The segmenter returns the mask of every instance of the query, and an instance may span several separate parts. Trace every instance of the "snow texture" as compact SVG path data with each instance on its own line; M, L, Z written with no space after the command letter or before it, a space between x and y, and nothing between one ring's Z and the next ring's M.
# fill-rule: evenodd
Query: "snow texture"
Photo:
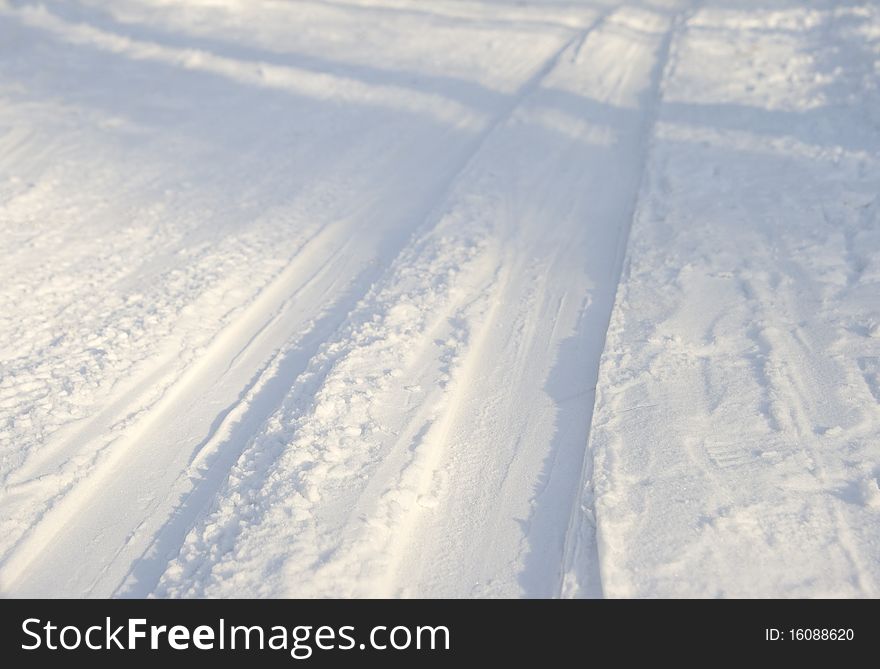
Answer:
M0 0L0 588L3 596L182 597L601 597L880 596L880 7L868 0L289 0Z

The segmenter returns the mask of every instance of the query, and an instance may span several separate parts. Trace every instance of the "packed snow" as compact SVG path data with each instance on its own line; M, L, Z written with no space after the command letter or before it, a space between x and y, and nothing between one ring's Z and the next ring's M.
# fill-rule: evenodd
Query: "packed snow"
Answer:
M0 593L6 596L143 597L878 597L880 586L880 4L861 0L0 0Z

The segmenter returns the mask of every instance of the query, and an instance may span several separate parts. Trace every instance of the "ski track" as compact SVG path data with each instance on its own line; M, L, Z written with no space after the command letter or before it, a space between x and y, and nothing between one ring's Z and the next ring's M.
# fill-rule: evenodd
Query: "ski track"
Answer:
M508 240L514 276L522 277L508 289L505 301L518 307L506 310L496 327L509 335L468 390L469 401L459 417L446 468L452 489L479 493L452 496L426 522L426 536L418 538L407 562L425 567L410 570L403 594L426 593L441 596L558 596L565 552L566 528L560 517L576 496L577 474L583 467L597 362L612 304L633 201L637 190L658 67L662 62L670 14L622 8L572 49L571 58L522 116L540 116L558 84L569 77L586 98L608 107L601 115L573 104L572 115L590 119L581 129L585 141L605 141L614 150L607 155L593 147L594 163L579 160L579 174L573 184L543 184L532 191L538 201L576 203L551 215L574 256L548 248L529 259L518 254L512 238ZM511 232L529 230L529 217L517 215L513 207L505 222ZM510 376L544 380L535 386L508 386ZM595 556L586 551L581 557L584 572L596 571ZM514 183L533 168L519 165L506 175ZM605 80L593 80L585 67L600 64ZM623 48L627 53L620 63L607 63L606 56ZM602 588L594 578L583 593L596 596ZM567 276L565 283L554 282L556 276ZM516 145L515 135L504 142Z
M857 361L876 357L877 276L876 272L878 160L873 77L862 69L877 29L877 8L859 4L843 7L821 2L808 6L790 2L754 13L706 6L691 17L676 40L624 272L602 362L591 442L595 462L591 487L584 496L595 512L602 584L608 597L877 596L877 403ZM738 74L727 81L706 77L721 61ZM846 62L846 76L826 76Z
M442 217L419 255L399 257L399 273L426 266L417 294L395 273L377 299L407 306L415 317L408 336L374 342L359 331L345 332L322 392L304 413L296 402L271 421L272 429L257 438L212 512L198 525L160 585L158 595L215 596L242 591L260 595L357 596L409 595L552 594L560 573L564 529L547 510L573 497L589 420L583 411L558 417L540 384L525 388L523 397L511 391L511 378L547 379L555 364L587 367L601 349L601 339L586 338L583 330L602 332L613 297L616 258L638 181L640 139L628 139L644 118L640 102L649 86L666 16L622 9L600 20L582 36L575 36L530 85L508 118L499 120L456 183ZM608 145L622 149L614 166L582 160L567 140L550 141L542 124L561 121L554 108L569 86L597 97L612 110L619 106L625 122L614 126L613 111L591 111L586 100L567 109L570 134L605 158ZM381 359L391 340L400 350L427 349L402 367L392 388L368 377L353 384L363 357ZM610 88L592 78L584 66L610 53L632 35L640 35L619 74L609 67ZM542 219L507 193L511 183L530 184L529 194L557 226L550 238L569 240L567 252L546 239ZM398 402L415 407L390 424L379 420L349 394L351 386L371 389L370 407ZM559 372L551 390L582 406L588 400L590 380ZM328 444L344 443L349 431L360 436L367 452L347 454L343 467L327 456ZM400 388L426 389L443 366L449 366L449 381L414 400L395 400ZM437 259L452 256L461 272L441 296L431 290L450 267L432 268ZM454 333L450 347L425 317L425 311L446 314ZM537 180L539 174L557 174L574 160L579 165L570 178L554 182ZM283 452L268 470L256 462L280 439ZM495 575L495 582L478 573L462 577L462 565L476 565ZM555 360L561 340L572 338L571 359ZM458 248L485 249L468 262L452 254ZM550 547L551 555L531 556L530 542ZM368 305L366 313L394 313L398 307ZM591 229L582 223L593 218L617 227ZM521 150L541 136L541 154ZM455 294L482 296L462 306ZM557 465L539 477L545 457ZM560 422L558 439L546 440L553 432L554 419ZM524 577L531 561L544 563ZM593 114L590 122L575 122L585 112ZM509 515L517 505L524 521ZM413 567L430 564L430 574ZM610 183L607 197L596 197ZM411 290L398 296L401 283Z
M593 486L593 460L589 447L581 465L581 474L564 541L557 594L566 597L583 597L596 598L602 596L601 575L596 533L595 496ZM663 82L673 65L669 58L674 41L688 17L696 11L696 3L692 2L674 14L658 48L658 54L653 68L643 123L640 132L639 176L636 192L641 189L662 95ZM634 206L629 212L615 255L613 296L616 296L636 201L635 195L632 200ZM610 310L602 328L602 349L610 317ZM598 380L598 368L596 374L596 384ZM592 397L595 403L595 390Z
M188 3L0 0L0 240L6 261L0 272L0 593L7 596L178 597L411 597L877 596L878 401L878 118L871 116L880 15L869 3L723 2L682 0L550 2L415 0Z

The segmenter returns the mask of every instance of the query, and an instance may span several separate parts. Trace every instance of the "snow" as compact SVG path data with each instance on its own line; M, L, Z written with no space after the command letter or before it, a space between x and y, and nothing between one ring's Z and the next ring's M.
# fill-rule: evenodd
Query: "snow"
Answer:
M880 8L868 1L749 1L277 0L0 0L0 576L3 595L157 597L463 597L878 596L880 592L880 74Z
M692 18L677 40L665 77L663 97L623 278L603 355L591 440L595 467L585 501L595 510L604 594L612 597L877 596L880 573L877 495L880 430L876 365L880 351L873 324L880 312L880 120L876 70L878 8L862 6L809 9L793 5L769 13L706 9ZM723 80L714 75L724 66L732 73Z

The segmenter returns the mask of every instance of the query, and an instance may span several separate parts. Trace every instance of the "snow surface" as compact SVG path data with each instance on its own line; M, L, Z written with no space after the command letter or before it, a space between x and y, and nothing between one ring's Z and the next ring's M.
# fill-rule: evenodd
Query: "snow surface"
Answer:
M0 0L0 471L0 594L47 596L450 596L457 597L880 596L880 6L867 0L570 0Z

